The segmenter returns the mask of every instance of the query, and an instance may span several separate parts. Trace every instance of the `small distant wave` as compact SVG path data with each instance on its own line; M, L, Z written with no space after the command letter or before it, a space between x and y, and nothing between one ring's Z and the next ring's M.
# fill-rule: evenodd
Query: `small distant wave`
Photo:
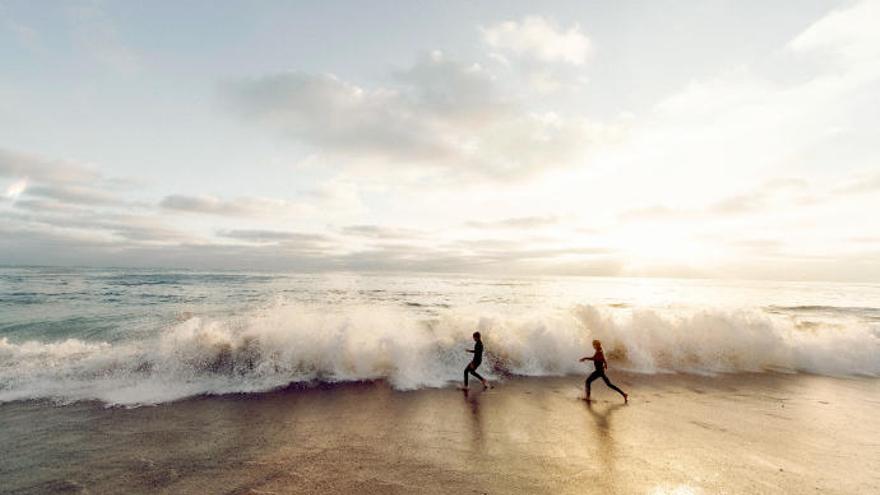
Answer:
M219 273L206 273L166 272L156 273L123 272L94 277L94 279L109 286L129 287L204 284L220 284L224 283L243 284L270 281L276 277L268 275L229 274Z
M880 308L870 307L837 306L821 305L806 305L784 306L771 305L767 308L772 311L783 312L805 312L814 313L818 312L842 314L869 314L880 313Z
M807 305L781 306L771 305L766 308L766 311L771 313L791 315L795 316L802 315L828 315L840 317L849 317L869 320L874 321L880 321L880 308L872 307L839 306L819 305Z
M240 316L215 319L188 315L149 338L108 343L79 340L14 342L0 338L0 402L33 399L50 399L59 401L98 400L108 404L129 406L161 403L196 395L262 392L296 383L384 380L399 390L444 386L459 378L468 357L463 350L471 346L470 333L477 328L483 333L487 351L486 370L491 377L563 375L588 371L577 359L590 351L590 340L602 339L613 367L644 373L682 372L708 374L775 370L833 375L880 376L880 327L864 322L828 324L817 322L806 329L790 319L762 311L735 311L691 310L672 313L651 309L580 305L569 310L517 315L470 313L451 309L428 321L402 308L387 306L338 306L280 305Z

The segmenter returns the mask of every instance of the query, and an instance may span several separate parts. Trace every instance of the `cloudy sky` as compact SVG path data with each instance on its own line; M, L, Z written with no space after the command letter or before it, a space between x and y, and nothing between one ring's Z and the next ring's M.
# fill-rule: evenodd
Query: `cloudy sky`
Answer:
M679 1L609 2L562 1L308 2L162 2L0 0L0 264L26 264L304 270L433 271L502 274L681 276L866 281L880 277L880 0Z

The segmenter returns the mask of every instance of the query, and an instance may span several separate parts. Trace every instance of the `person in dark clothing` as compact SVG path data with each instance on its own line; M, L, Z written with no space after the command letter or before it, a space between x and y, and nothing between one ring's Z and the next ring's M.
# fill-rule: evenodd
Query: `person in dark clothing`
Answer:
M598 339L592 342L595 352L592 357L584 357L579 360L581 362L591 359L594 363L595 371L589 375L585 382L586 401L590 401L591 389L591 383L601 377L607 386L621 394L626 402L628 402L628 395L610 381L605 373L607 366L607 362L604 356L601 343Z
M490 388L489 382L476 372L482 361L483 349L480 332L473 332L473 338L475 342L475 346L473 350L467 350L465 351L474 354L472 361L467 366L464 371L464 384L463 389L468 389L468 384L469 374L471 374L480 380L484 387L485 388Z

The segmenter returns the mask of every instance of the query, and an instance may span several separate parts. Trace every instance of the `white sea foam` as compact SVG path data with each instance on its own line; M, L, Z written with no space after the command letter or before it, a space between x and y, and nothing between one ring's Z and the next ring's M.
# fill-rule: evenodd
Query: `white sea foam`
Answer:
M300 382L385 380L398 390L444 386L460 378L473 344L469 335L477 328L483 333L487 353L484 366L489 377L559 375L590 371L578 358L591 352L590 340L602 339L612 367L643 373L673 372L714 373L769 370L839 375L880 376L880 332L876 325L860 322L803 328L790 318L761 311L618 309L579 305L570 310L517 315L479 314L451 311L428 323L410 312L386 306L316 306L288 305L261 310L248 315L216 320L194 317L166 328L149 339L111 344L70 339L59 342L13 342L0 338L0 401L47 398L64 402L93 399L120 405L156 404L199 394L247 393L265 391Z

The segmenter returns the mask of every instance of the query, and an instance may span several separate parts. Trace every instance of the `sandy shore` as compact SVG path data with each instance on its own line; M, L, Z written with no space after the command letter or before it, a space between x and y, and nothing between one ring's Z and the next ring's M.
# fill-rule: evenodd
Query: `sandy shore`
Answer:
M57 407L46 403L11 403L0 406L0 492L7 493L512 493L840 493L880 493L880 380L763 374L715 377L615 375L616 381L633 396L628 406L601 384L596 387L592 406L580 400L582 377L512 379L489 391L466 394L452 388L397 393L381 383L296 388L266 394L200 398L140 409L105 408L92 402Z

